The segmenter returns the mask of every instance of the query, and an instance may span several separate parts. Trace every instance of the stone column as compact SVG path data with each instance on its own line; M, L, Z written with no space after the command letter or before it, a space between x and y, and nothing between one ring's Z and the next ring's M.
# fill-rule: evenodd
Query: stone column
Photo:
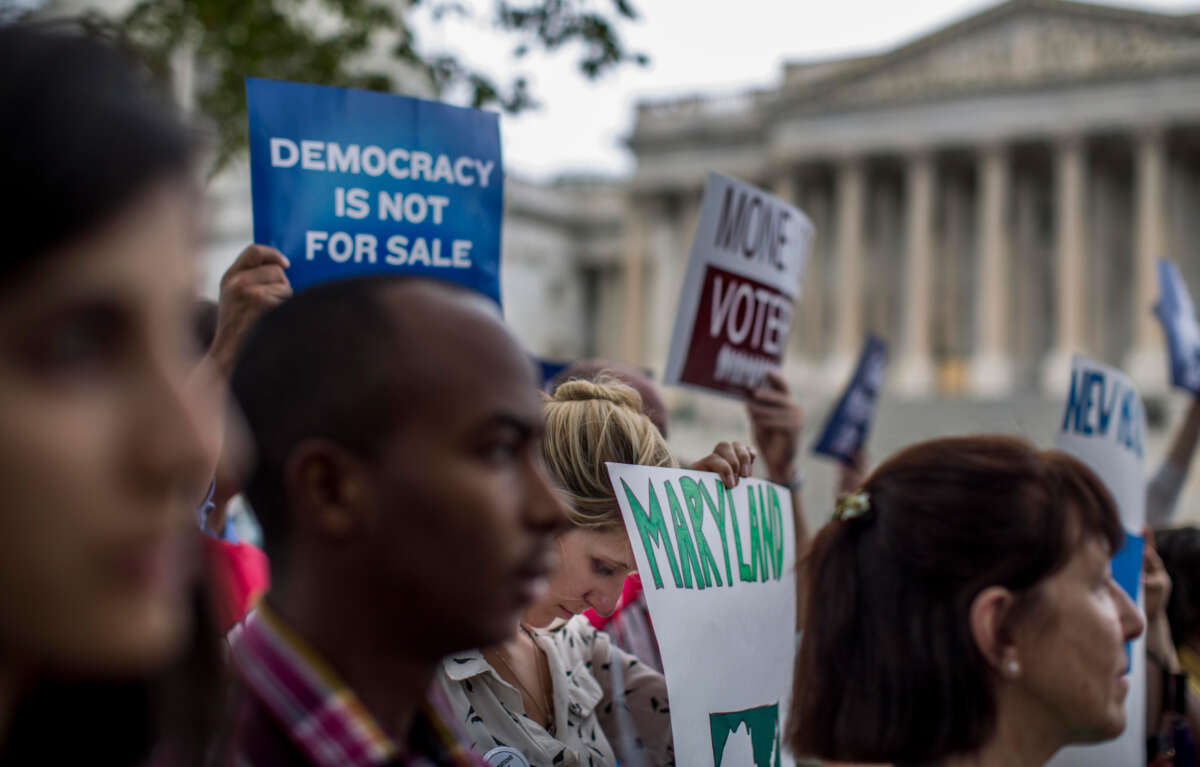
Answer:
M837 234L834 269L836 273L837 286L834 341L823 380L831 388L840 388L851 371L863 340L862 325L862 277L865 176L865 169L861 158L848 158L840 162L836 171L837 201Z
M825 325L824 320L828 297L826 293L826 273L829 268L829 246L831 239L829 228L831 201L828 187L823 185L820 189L806 195L804 211L814 226L815 232L805 272L801 306L798 314L802 317L801 340L806 356L810 359L820 359L825 347Z
M1084 350L1085 307L1083 302L1085 294L1086 201L1085 192L1086 156L1083 137L1073 136L1061 140L1055 148L1056 242L1055 304L1057 313L1053 343L1042 368L1042 386L1047 395L1053 397L1065 396L1070 376L1071 356Z
M801 180L796 169L787 167L781 175L775 177L772 182L770 191L776 196L788 203L798 207L803 192Z
M652 269L652 285L648 299L649 312L646 317L647 324L643 331L650 341L642 362L660 376L664 372L678 309L683 277L688 258L688 245L683 243L683 224L682 195L673 199L676 191L662 191L655 204L647 205L650 225L650 262Z
M1166 153L1164 130L1157 125L1141 130L1136 138L1135 159L1134 221L1135 225L1133 305L1133 346L1125 362L1126 368L1138 383L1141 391L1166 389L1168 382L1162 331L1151 311L1158 296L1156 261L1167 256L1168 238L1165 217L1166 193Z
M1010 156L1006 146L996 145L983 148L979 159L978 182L979 261L976 284L976 336L969 374L972 393L985 397L1001 397L1010 392L1013 384L1013 373L1010 349L1010 245L1008 233L1008 207L1010 183Z
M934 188L936 167L933 155L925 150L908 156L906 174L906 241L903 304L901 310L903 335L894 377L897 392L904 396L916 396L929 393L933 386L933 367L930 353L931 263Z
M793 383L807 384L811 375L810 360L804 343L810 322L811 308L815 305L819 308L819 291L815 291L812 282L816 252L815 241L810 249L804 271L801 291L796 297L787 349L783 366L786 378ZM790 168L785 174L777 178L772 186L773 193L783 201L799 209L804 210L803 202L807 191L799 170Z
M624 322L622 332L622 356L626 362L639 366L645 364L645 350L643 340L646 334L645 319L645 265L647 244L646 239L647 221L641 201L631 194L627 204L626 227L623 239Z
M672 255L673 293L668 302L670 309L669 326L666 330L666 344L660 364L664 372L670 344L678 311L683 284L691 258L691 248L698 229L703 197L703 187L682 190L678 195L677 226L674 239L674 251ZM697 406L697 391L677 387L661 387L660 391L669 409L675 409L684 406Z

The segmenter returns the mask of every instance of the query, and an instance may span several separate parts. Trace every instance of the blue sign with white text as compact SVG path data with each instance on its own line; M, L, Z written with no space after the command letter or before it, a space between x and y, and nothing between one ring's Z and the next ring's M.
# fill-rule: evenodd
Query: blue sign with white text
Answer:
M295 291L317 283L367 274L417 274L469 286L500 304L499 271L504 181L497 114L401 96L343 88L246 78L255 241L278 248L292 262L287 274Z
M855 464L855 455L867 440L876 406L887 355L886 343L871 334L866 340L850 382L831 414L819 439L813 449L813 453L829 456L850 465Z
M540 378L540 385L543 390L549 391L549 386L553 379L570 366L573 362L560 360L554 360L542 358L535 358L535 363L537 364Z
M1172 385L1200 395L1200 326L1197 322L1191 298L1175 264L1169 260L1159 259L1157 268L1160 291L1160 299L1153 310L1163 325L1169 354L1170 378Z

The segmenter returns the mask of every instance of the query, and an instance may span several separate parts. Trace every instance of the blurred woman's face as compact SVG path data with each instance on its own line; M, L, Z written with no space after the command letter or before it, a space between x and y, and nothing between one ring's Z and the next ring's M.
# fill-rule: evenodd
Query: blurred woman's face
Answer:
M1124 701L1129 691L1128 662L1124 644L1140 635L1145 625L1140 611L1112 577L1107 543L1095 537L1082 542L1065 567L1041 584L1039 614L1029 616L1016 631L1015 641L1022 671L1017 682L1038 710L1038 721L1057 727L1067 743L1093 742L1114 738L1126 727Z
M187 386L189 376L198 375L191 320L195 297L195 199L183 183L165 183L151 189L91 233L47 255L0 289L0 562L0 647L12 663L79 673L138 673L168 660L179 649L190 619L185 597L193 567L192 495L214 463L219 408L209 387Z
M636 569L633 551L627 534L623 526L599 529L573 528L559 537L559 562L551 576L547 595L526 613L525 621L536 626L546 626L556 618L569 618L590 608L602 616L612 615L621 594L626 577Z

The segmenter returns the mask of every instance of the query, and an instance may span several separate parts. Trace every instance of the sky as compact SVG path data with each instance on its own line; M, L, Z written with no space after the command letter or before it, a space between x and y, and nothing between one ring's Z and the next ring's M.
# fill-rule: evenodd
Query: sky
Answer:
M529 76L542 108L519 116L502 116L501 125L506 169L529 180L546 181L564 173L590 173L615 176L631 173L634 159L621 141L631 130L637 101L700 94L717 95L778 84L784 62L878 52L889 49L993 5L995 0L836 0L829 2L794 0L633 0L642 18L622 27L630 48L648 53L652 63L645 68L630 65L590 83L576 72L571 55L529 56L519 68ZM517 71L506 54L512 45L474 24L457 20L421 26L422 39L427 45L452 47L476 65L495 71ZM1200 12L1200 0L1157 0L1126 3L1125 7L1176 13Z

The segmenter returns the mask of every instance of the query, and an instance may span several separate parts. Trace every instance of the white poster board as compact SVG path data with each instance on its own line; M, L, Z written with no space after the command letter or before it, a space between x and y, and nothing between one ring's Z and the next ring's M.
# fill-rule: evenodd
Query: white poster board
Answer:
M1144 439L1147 428L1141 399L1130 378L1120 371L1077 354L1073 360L1070 388L1056 444L1058 448L1080 459L1100 477L1117 503L1126 535L1125 545L1113 559L1113 571L1115 578L1140 608L1143 603L1140 585L1142 542L1141 533L1145 518ZM1140 637L1129 647L1131 666L1129 691L1125 700L1126 729L1118 739L1104 744L1063 749L1051 762L1052 767L1132 767L1145 764L1145 661L1144 638Z
M761 386L768 370L779 368L786 350L794 306L814 232L811 222L799 209L759 189L721 174L709 173L681 295L664 377L665 384L691 386L740 399Z
M795 537L790 495L786 489L758 479L744 479L728 491L715 473L608 463L608 470L629 533L661 651L670 702L676 762L689 767L777 767L794 763L782 750L783 721L788 709L795 647Z

